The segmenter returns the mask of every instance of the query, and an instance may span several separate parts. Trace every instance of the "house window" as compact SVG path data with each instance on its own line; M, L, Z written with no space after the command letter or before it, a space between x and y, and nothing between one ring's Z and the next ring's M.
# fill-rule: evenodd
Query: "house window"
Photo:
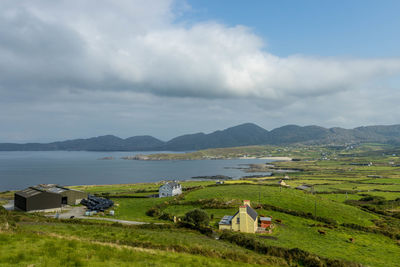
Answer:
M241 223L240 222L240 218L238 217L237 217L237 224Z

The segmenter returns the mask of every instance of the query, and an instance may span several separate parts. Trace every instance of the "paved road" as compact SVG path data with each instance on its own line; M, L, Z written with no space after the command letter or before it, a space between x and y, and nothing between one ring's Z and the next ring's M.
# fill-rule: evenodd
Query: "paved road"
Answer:
M109 218L97 217L93 217L83 216L81 217L77 217L80 219L84 219L101 220L115 222L123 224L133 225L137 225L150 224L147 222L142 222L134 221L122 220Z

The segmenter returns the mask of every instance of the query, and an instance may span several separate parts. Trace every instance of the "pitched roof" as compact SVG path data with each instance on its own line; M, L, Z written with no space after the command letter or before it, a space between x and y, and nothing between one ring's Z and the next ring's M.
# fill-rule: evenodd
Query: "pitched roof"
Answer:
M220 220L219 224L222 225L230 225L233 217L235 216L232 216L226 215Z
M28 198L39 194L43 192L42 191L31 187L26 189L25 189L21 191L16 192L15 194L19 195L23 197Z
M16 194L26 198L34 196L39 194L43 192L53 193L56 194L60 194L63 192L73 190L54 184L38 184L40 185L32 186L30 187L20 191L16 192ZM82 191L74 190L75 191L81 192Z
M258 216L257 212L252 208L250 206L246 205L246 211L249 216L254 220L256 220L256 219Z
M182 186L178 183L174 181L172 182L168 182L163 185L159 186L161 187L166 186L170 186L171 188L180 187Z

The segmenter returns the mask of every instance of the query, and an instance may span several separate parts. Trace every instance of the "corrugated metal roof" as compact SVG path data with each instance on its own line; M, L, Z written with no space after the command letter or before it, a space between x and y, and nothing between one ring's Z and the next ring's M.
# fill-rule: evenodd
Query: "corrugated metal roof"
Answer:
M48 188L46 191L59 194L66 191L68 190L62 188L56 187L50 187L52 188Z
M55 184L41 184L39 185L34 186L31 188L34 188L38 190L54 193L59 194L63 192L70 190L68 189Z
M230 225L233 217L235 216L232 216L226 215L220 220L219 224L222 225Z
M28 198L39 194L43 192L39 190L32 187L25 189L21 191L16 192L16 194L26 198Z
M272 218L270 217L260 217L260 221L272 221Z
M29 188L17 192L15 193L26 198L28 198L39 194L42 192L48 192L57 194L61 194L62 192L69 191L70 189L54 184L40 184L38 185L29 187ZM77 191L79 190L75 190L73 191Z

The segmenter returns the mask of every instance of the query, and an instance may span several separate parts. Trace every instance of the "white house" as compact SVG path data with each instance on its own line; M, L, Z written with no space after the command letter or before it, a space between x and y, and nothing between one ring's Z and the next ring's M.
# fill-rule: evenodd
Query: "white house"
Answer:
M159 187L159 197L166 197L178 195L182 193L182 188L180 184L174 181L175 182L168 182Z

